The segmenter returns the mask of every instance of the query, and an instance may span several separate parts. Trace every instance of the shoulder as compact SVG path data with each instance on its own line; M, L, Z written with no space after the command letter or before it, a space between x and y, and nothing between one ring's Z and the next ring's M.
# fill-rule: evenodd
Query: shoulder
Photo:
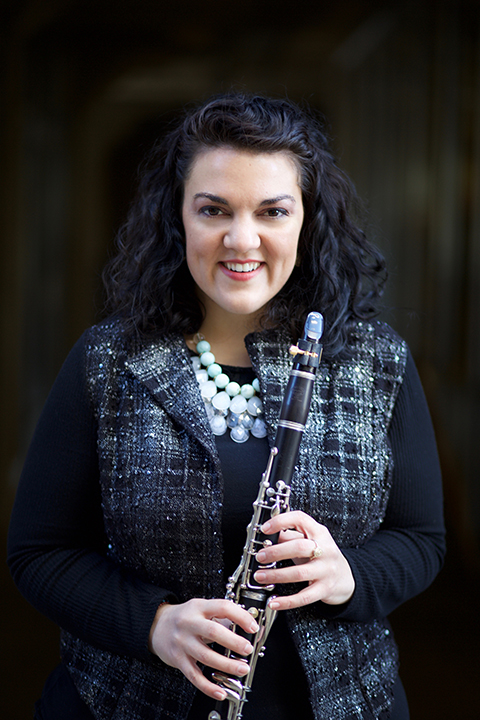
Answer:
M84 334L87 373L91 382L97 383L133 370L143 375L151 373L156 374L159 368L167 368L173 364L177 364L189 357L182 335L178 333L161 334L156 337L144 337L127 333L121 320L115 318L106 320L88 329Z
M385 344L390 345L394 345L399 347L406 346L405 342L397 332L387 323L379 320L361 321L355 320L349 328L348 335L349 341L353 340L354 342L359 340L368 343L373 342L380 345Z
M168 338L162 336L154 339L141 337L127 332L120 318L108 318L90 328L84 332L84 341L87 357L91 360L100 356L106 361L120 362L136 356L147 348L153 346L162 347L168 344Z
M104 351L111 352L124 352L131 356L141 353L152 347L164 348L168 349L177 344L182 338L181 334L173 332L150 337L135 334L127 331L121 319L114 318L108 318L93 326L87 329L84 334L86 348L91 351L95 351L102 347Z
M128 343L128 339L120 320L116 319L106 319L98 324L94 325L86 330L84 334L85 349L87 353L97 352L102 348L104 349L109 348L116 349L125 348Z
M384 322L380 321L372 321L366 322L360 321L356 321L351 327L348 334L348 347L351 351L367 353L386 360L390 358L405 368L406 363L409 352L408 346L406 342L391 326Z
M410 355L407 343L387 323L379 321L370 321L366 322L358 321L353 324L349 331L347 349L349 356L345 361L339 361L349 367L352 374L360 372L364 375L371 377L375 393L379 393L384 398L384 402L389 406L391 400L395 401L404 382L407 369L407 361Z

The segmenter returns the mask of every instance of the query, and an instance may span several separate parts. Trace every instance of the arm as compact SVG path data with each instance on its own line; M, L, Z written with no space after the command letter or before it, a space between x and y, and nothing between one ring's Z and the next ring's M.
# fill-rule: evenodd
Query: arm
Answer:
M61 627L95 646L120 654L128 654L143 660L152 660L155 655L168 664L179 668L191 682L212 697L223 700L224 692L204 677L196 662L206 663L227 673L245 675L249 667L214 651L207 644L215 641L243 656L253 651L250 644L216 620L222 618L237 623L248 633L257 626L246 611L228 601L197 599L174 605L175 597L166 590L142 581L107 558L102 515L96 444L97 427L86 389L83 342L79 341L68 357L51 391L31 443L17 494L10 527L8 553L11 572L19 588L29 602Z
M164 600L173 598L167 591L141 581L132 574L128 574L106 557L106 541L103 526L96 445L96 424L86 389L84 365L84 344L82 338L69 355L48 398L29 449L16 498L10 526L8 549L10 570L19 588L29 602L63 628L83 639L105 649L146 659L151 657L148 647L149 631L159 604Z
M424 394L413 360L409 355L404 381L398 396L389 433L394 459L394 476L385 520L376 535L362 547L340 550L333 541L328 530L304 513L292 513L280 515L272 521L271 532L293 527L302 534L291 537L292 549L288 550L284 542L269 550L261 562L300 557L304 562L295 566L267 572L260 582L308 582L308 586L295 595L280 598L276 601L278 609L299 606L320 600L319 611L326 617L358 621L368 621L386 616L403 602L419 593L431 583L441 566L445 553L441 477L433 430ZM321 557L309 560L314 547L313 536L323 552Z
M364 547L345 551L356 581L357 589L350 605L342 616L349 619L362 620L386 616L402 603L420 593L429 586L441 568L445 552L445 534L441 474L433 428L420 379L412 358L409 353L404 382L400 391L389 432L389 436L394 458L394 477L385 520L380 530Z

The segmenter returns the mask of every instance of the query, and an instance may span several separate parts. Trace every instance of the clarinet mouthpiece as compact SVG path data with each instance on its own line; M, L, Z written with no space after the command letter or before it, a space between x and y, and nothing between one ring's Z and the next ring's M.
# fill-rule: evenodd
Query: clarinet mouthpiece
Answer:
M318 312L311 312L307 317L304 328L305 340L309 340L317 343L320 339L323 333L324 325L324 320L322 314Z

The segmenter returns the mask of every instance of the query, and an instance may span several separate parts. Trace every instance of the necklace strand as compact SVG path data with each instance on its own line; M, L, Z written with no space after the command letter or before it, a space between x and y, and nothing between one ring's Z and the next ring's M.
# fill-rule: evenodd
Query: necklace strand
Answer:
M192 364L197 378L211 428L214 435L221 436L230 429L230 438L237 443L242 443L248 440L251 433L254 437L261 438L266 436L266 427L263 418L263 404L258 394L260 390L258 379L254 379L252 384L248 383L241 386L236 382L232 382L222 368L216 361L210 345L201 335L197 334L194 339L198 339L196 346L198 356L192 357Z

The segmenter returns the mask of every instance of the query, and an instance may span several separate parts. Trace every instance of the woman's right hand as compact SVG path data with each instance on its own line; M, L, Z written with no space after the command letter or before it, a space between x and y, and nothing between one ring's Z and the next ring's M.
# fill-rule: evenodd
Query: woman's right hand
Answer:
M209 643L216 643L240 656L249 656L253 650L252 645L244 638L237 635L221 622L238 624L247 634L258 632L258 626L249 613L236 604L228 600L216 599L193 599L182 604L174 605L165 603L159 606L151 628L149 646L151 651L167 664L177 668L202 692L217 700L224 700L226 696L225 691L205 677L197 663L202 664L230 675L245 676L249 670L248 664L241 660L226 657L210 648Z

